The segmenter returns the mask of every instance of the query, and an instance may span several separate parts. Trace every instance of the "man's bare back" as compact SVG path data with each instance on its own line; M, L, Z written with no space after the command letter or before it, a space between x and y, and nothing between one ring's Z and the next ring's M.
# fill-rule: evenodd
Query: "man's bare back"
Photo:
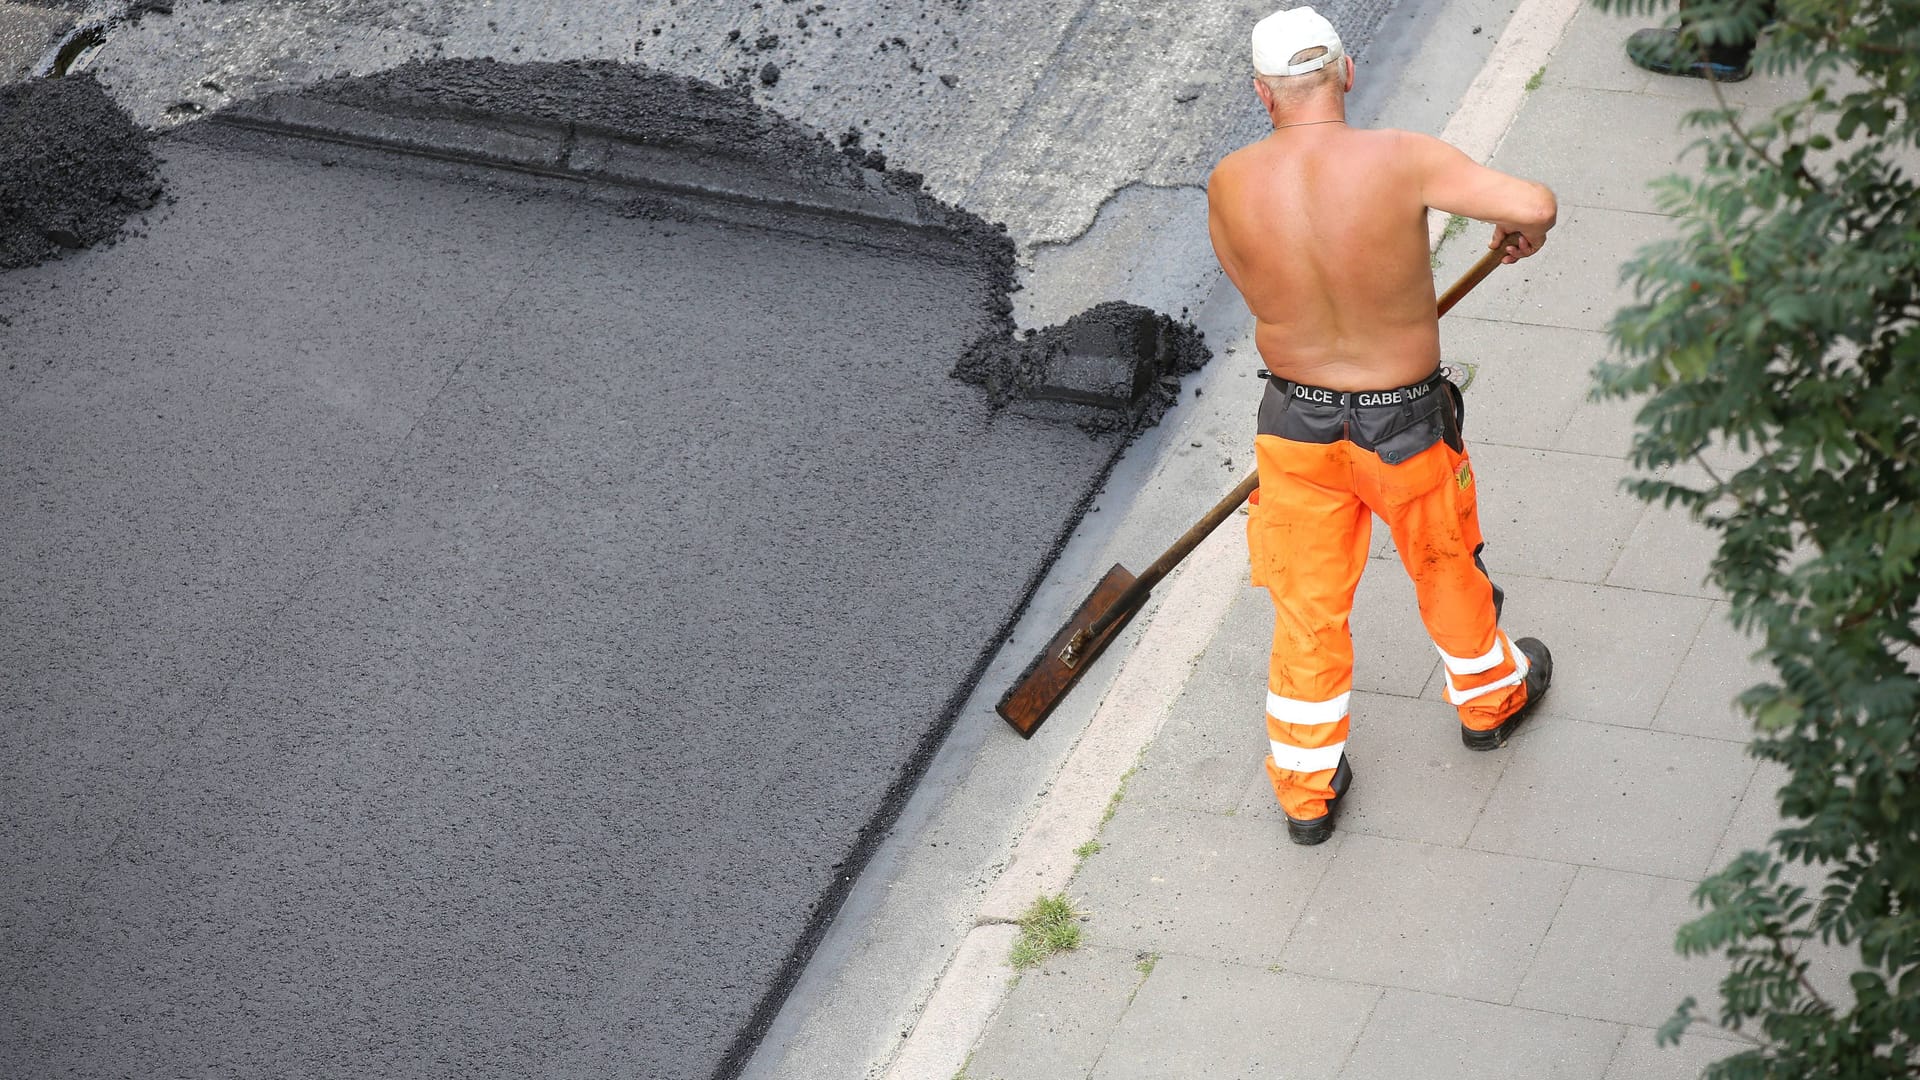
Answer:
M1432 208L1494 223L1496 237L1518 231L1523 239L1508 249L1508 262L1534 253L1556 218L1554 198L1545 187L1482 167L1440 140L1404 131L1351 129L1344 121L1344 95L1354 75L1350 60L1343 70L1293 78L1319 80L1305 91L1276 82L1256 80L1256 89L1276 125L1273 134L1222 159L1208 180L1209 224L1216 255L1257 320L1255 341L1269 369L1286 379L1339 390L1383 389L1415 383L1433 372L1439 361L1438 327L1427 243L1427 209Z

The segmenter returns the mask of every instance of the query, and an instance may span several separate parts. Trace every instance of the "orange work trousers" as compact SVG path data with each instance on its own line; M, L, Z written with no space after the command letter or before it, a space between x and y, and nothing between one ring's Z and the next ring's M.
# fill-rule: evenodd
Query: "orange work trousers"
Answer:
M1482 544L1473 471L1461 434L1462 403L1455 388L1437 374L1420 383L1391 390L1347 393L1270 378L1262 399L1256 446L1259 487L1252 497L1248 530L1253 583L1270 591L1276 612L1266 705L1266 726L1272 751L1265 765L1284 813L1299 821L1324 816L1348 740L1354 653L1349 622L1353 598L1368 556L1373 516L1384 519L1417 592L1421 617L1444 662L1447 700L1457 707L1462 725L1479 731L1496 727L1524 704L1527 660L1497 627L1493 587L1477 557Z

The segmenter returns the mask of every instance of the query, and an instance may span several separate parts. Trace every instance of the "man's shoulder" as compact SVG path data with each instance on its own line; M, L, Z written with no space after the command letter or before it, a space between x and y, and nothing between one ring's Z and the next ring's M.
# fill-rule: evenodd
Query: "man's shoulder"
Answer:
M1353 132L1354 140L1348 144L1355 157L1365 161L1369 166L1387 169L1393 176L1404 179L1426 175L1439 165L1449 145L1436 137L1419 132L1390 128L1359 129Z
M1213 170L1214 174L1230 173L1246 167L1251 160L1258 155L1264 140L1250 143L1228 153L1217 162Z
M1449 151L1457 152L1449 143L1435 136L1422 132L1389 128L1369 129L1382 144L1391 146L1394 151L1409 159L1431 161L1436 154L1443 154Z

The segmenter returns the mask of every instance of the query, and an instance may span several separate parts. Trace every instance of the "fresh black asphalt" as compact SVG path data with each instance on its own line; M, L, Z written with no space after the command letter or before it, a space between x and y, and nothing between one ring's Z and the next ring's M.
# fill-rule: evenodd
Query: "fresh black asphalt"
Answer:
M351 150L237 134L159 143L169 199L122 242L0 276L0 789L2 1074L13 1076L662 1077L725 1075L863 853L1115 451L1116 440L990 408L982 391L947 372L1006 304L993 275L962 259L619 209L557 182L483 176Z

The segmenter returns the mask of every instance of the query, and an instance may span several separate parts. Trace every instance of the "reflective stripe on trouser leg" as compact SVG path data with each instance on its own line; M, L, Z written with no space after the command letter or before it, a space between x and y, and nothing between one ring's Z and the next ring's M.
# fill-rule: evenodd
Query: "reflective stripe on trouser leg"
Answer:
M1249 515L1248 534L1254 584L1268 588L1275 606L1275 628L1269 670L1266 725L1271 749L1265 766L1283 812L1301 821L1323 817L1348 731L1347 705L1352 681L1353 648L1348 625L1353 595L1366 560L1372 515L1350 489L1349 444L1302 443L1261 434L1255 441L1261 485Z
M1332 779L1344 754L1350 726L1348 692L1328 701L1299 701L1268 692L1266 726L1271 748L1266 767L1284 812L1298 820L1310 820L1326 814L1326 800L1332 796Z
M1445 698L1460 710L1463 723L1481 730L1495 727L1524 701L1524 691L1519 689L1530 669L1527 657L1516 649L1504 633L1496 631L1496 642L1488 653L1478 658L1462 659L1439 649L1446 673ZM1489 721L1485 718L1490 715L1497 717Z

